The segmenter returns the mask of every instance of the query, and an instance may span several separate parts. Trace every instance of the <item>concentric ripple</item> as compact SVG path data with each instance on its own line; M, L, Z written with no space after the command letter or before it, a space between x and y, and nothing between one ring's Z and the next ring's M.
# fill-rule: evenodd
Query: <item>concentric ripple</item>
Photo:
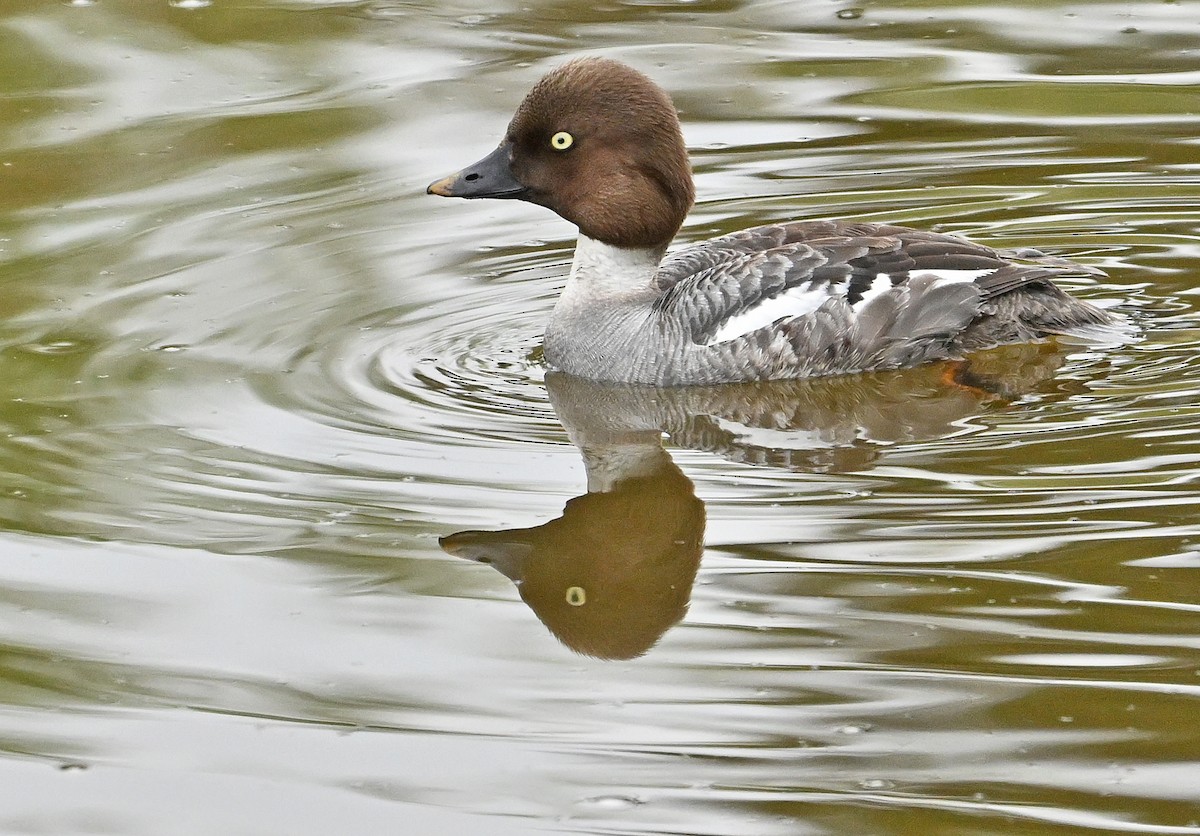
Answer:
M520 304L520 290L490 287L413 310L383 311L317 345L295 362L278 406L330 425L368 432L407 435L427 444L467 445L497 443L497 435L507 440L561 440L541 382L543 370L539 360L540 337L546 304L536 296L529 304Z

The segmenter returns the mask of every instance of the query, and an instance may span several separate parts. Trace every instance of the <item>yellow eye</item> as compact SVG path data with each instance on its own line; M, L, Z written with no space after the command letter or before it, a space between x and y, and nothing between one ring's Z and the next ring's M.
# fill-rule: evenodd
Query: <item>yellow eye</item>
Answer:
M574 586L567 589L566 594L566 601L569 605L577 607L586 604L586 592L582 587Z
M571 147L574 141L574 137L569 132L563 131L559 131L552 136L550 142L552 146L555 150L564 151Z

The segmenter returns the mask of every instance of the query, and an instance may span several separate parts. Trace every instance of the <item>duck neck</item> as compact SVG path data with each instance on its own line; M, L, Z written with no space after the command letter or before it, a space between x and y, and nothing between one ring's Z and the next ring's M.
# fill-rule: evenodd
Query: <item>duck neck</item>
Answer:
M632 303L650 301L658 295L654 279L666 247L630 248L619 247L579 234L573 261L567 282L556 306L556 313L566 313L599 303L612 302Z
M573 375L605 380L641 380L647 373L645 352L639 350L638 335L643 332L653 304L662 295L654 280L665 248L620 248L580 234L568 280L555 306L545 333L544 350L546 360L553 367Z

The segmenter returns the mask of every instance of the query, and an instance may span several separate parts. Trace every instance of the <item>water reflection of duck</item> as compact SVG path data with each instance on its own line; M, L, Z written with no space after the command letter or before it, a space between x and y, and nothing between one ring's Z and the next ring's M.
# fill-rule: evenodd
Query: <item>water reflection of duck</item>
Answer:
M568 501L560 517L537 527L494 532L465 531L442 538L441 545L448 553L491 565L515 582L523 600L564 644L582 654L607 659L629 659L643 654L686 612L702 549L705 515L703 503L694 495L692 483L672 461L655 433L632 433L612 447L583 449L589 475L589 492ZM604 483L602 489L591 489L593 475Z
M886 442L939 438L956 431L987 402L1005 402L1050 377L1062 362L1063 353L1046 344L1004 347L960 363L867 376L706 387L668 388L602 383L559 374L547 375L549 398L571 441L581 450L587 474L587 493L568 501L561 516L540 526L499 531L464 531L441 538L447 553L491 565L515 583L523 600L564 644L582 654L605 659L629 659L643 654L685 614L702 551L705 511L690 482L661 445L664 432L678 446L712 451L734 460L806 471L859 470L869 467Z

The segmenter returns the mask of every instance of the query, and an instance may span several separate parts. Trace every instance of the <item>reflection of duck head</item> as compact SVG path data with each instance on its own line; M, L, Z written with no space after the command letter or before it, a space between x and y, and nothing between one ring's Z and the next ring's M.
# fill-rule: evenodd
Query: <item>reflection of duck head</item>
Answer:
M589 470L605 471L606 491L589 493L567 501L562 516L540 526L496 532L465 531L442 538L441 545L450 554L490 564L515 582L522 598L563 643L582 654L608 659L629 659L645 653L686 611L701 552L705 517L703 505L695 496L690 480L671 462L655 433L639 445L631 442L625 450L594 451L599 458L588 459Z
M706 512L691 483L661 446L664 430L676 445L715 451L731 459L813 472L866 469L886 443L940 437L961 431L961 420L980 413L984 401L1002 401L1029 390L1054 373L1064 354L1045 345L1009 346L962 363L857 377L669 389L597 382L550 373L546 381L551 401L571 440L583 452L589 492L567 502L561 517L536 527L501 531L464 531L441 538L441 546L450 554L491 565L515 582L522 598L562 642L579 653L606 659L630 659L645 653L686 611L701 554Z

